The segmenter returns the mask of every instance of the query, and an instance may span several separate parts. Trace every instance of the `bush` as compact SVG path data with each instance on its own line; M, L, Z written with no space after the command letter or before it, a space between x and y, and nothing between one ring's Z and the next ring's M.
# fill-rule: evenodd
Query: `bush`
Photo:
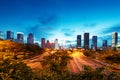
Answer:
M113 55L105 57L106 60L112 63L115 63L120 64L120 54L113 54Z
M18 80L31 80L33 78L32 73L32 71L30 67L26 66L26 64L24 64L24 63L17 60L7 59L6 59L1 62L0 63L0 80L5 80L9 79Z
M95 51L89 50L85 50L84 53L85 56L95 58Z

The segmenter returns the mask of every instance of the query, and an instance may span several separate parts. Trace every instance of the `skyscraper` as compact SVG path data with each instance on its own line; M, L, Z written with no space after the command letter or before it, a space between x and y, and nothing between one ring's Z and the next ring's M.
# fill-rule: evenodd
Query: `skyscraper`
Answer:
M80 48L81 46L81 35L77 35L77 48Z
M97 49L97 36L93 36L92 39L92 49Z
M45 48L45 38L41 38L41 48Z
M106 49L108 44L107 45L107 40L103 40L103 49Z
M34 44L34 37L32 33L29 33L27 39L27 44Z
M116 46L118 42L118 33L117 32L113 32L112 35L112 48L115 49L116 49Z
M23 34L22 32L17 32L17 42L22 43L24 43L24 39Z
M58 39L55 39L55 49L59 49Z
M4 39L4 32L0 31L0 39Z
M84 33L84 47L85 49L89 49L89 33Z
M14 33L11 31L7 31L7 40L14 40Z
M49 40L47 40L46 45L45 43L46 48L51 48Z

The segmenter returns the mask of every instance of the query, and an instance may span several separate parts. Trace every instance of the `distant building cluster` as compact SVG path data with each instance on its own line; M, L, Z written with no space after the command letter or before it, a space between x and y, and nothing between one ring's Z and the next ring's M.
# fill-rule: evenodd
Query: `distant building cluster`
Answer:
M76 48L93 49L94 50L98 49L98 44L97 46L98 42L98 37L96 35L92 36L91 45L90 44L90 34L88 33L84 33L83 38L84 38L83 41L83 47L82 45L82 41L81 37L82 37L81 35L77 35L77 43ZM0 31L0 39L2 39L10 40L20 43L24 43L24 33L20 32L17 32L16 38L14 38L14 32L10 31L6 31L6 36L5 33L2 31ZM44 39L46 38L41 38L41 42L40 43L42 48L57 49L61 49L65 48L61 45L59 45L58 40L59 39L55 39L55 41L53 42L49 42L51 41ZM113 32L111 36L112 38L111 37L112 41L111 48L114 50L120 50L120 44L118 44L118 34L117 32ZM32 44L39 45L38 43L34 43L34 35L31 33L29 33L27 37L27 44ZM100 47L102 50L103 48L103 50L108 48L108 42L107 40L103 40L102 47ZM71 44L70 47L72 47Z
M41 38L41 47L43 48L56 49L58 50L62 48L61 47L58 42L58 38L57 40L56 38L54 42L49 42L49 40L46 41L45 38Z
M90 49L90 44L89 37L89 33L84 33L84 39L83 48L86 49ZM97 49L97 36L93 36L92 38L92 42L91 47L93 49ZM81 35L77 35L77 48L82 48L81 43L82 42Z
M12 40L13 41L20 43L24 43L24 33L20 32L17 32L17 36L18 37L14 38L14 32L10 31L6 31L6 36L4 32L0 31L0 39ZM29 33L27 39L27 44L34 44L34 37L32 33ZM6 37L6 38L5 39L5 37Z
M14 32L10 31L6 31L6 36L5 33L2 31L0 31L0 39L12 40L12 41L24 44L24 33L20 32L17 32L17 35L16 36L18 37L14 38ZM41 38L41 47L44 48L57 49L61 49L61 47L58 42L58 39L55 39L55 41L51 43L48 39L46 42L45 38ZM34 35L31 33L29 33L27 37L27 44L29 44L40 45L38 43L34 43Z
M81 35L77 35L77 48L82 48L86 49L94 49L94 50L98 49L97 42L98 44L97 39L98 39L97 36L92 36L92 39L91 48L90 47L90 42L89 44L90 40L89 37L89 33L84 33L84 39L83 48L81 45L81 41L82 43L81 39ZM112 35L112 41L111 48L114 50L120 50L120 44L118 44L118 33L117 32L113 32ZM107 40L103 40L102 46L101 49L103 50L108 48L108 41Z

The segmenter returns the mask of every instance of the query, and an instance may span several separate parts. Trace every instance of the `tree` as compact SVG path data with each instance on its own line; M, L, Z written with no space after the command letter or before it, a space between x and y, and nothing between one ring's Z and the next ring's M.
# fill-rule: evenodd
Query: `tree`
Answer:
M41 61L41 62L45 71L46 69L49 74L49 72L53 74L51 75L58 75L59 78L59 75L61 79L60 80L66 79L69 78L69 72L68 65L68 61L72 58L68 55L67 51L58 51L48 56L45 56L43 61Z

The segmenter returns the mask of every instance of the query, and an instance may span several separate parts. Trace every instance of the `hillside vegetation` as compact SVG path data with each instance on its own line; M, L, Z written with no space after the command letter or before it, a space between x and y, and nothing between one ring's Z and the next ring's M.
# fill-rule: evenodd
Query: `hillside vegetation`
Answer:
M113 64L120 64L120 51L116 51L111 49L105 49L107 50L98 51L88 50L84 51L84 55L87 55L85 56L95 58L108 63Z
M0 60L7 59L7 58L16 59L26 59L32 57L36 55L42 54L43 53L43 49L36 45L24 44L17 43L9 40L1 40L0 43Z
M116 72L110 72L112 71L108 72L107 69L108 69L107 67L97 68L94 70L90 67L85 65L84 67L84 71L80 71L82 72L76 74L70 73L68 65L68 61L72 59L68 54L66 51L61 51L59 52L60 51L53 53L55 54L49 55L44 57L43 61L41 61L43 68L44 69L32 69L25 64L19 60L11 59L6 59L0 62L0 80L119 80L120 78L120 73Z
M85 65L84 67L84 71L79 72L81 73L74 74L69 71L69 65L68 67L69 61L70 60L72 60L72 57L70 57L69 52L70 51L62 50L59 51L59 50L54 53L43 57L43 61L42 59L40 62L42 65L42 69L32 69L24 63L21 61L30 58L34 56L39 55L45 52L44 51L44 50L39 47L40 46L24 44L17 43L10 41L6 41L2 40L4 41L0 41L0 80L120 80L120 72L108 71L109 68L105 67L100 68L96 68L94 71L91 67ZM86 54L87 56L91 56L91 52L90 54L89 51ZM105 54L101 52L99 55ZM97 55L93 56L95 58L96 56ZM103 58L102 55L101 58ZM107 57L106 55L105 57Z

